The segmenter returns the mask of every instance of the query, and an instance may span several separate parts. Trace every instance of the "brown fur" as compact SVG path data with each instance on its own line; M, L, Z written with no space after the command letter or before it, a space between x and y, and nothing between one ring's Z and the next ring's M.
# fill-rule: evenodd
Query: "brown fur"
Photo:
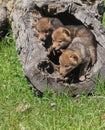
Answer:
M60 67L60 74L64 76L64 77L74 69L80 65L81 65L79 76L79 80L83 81L84 80L85 80L86 71L87 71L89 63L90 65L91 58L89 50L89 48L87 48L85 41L82 40L81 42L81 38L77 37L78 38L75 38L68 48L64 50L59 59Z
M46 40L48 37L49 35L50 37L54 29L60 26L62 26L62 24L60 20L56 18L51 18L43 17L41 18L37 21L36 26L35 26L38 32L38 38L41 40Z
M52 47L56 49L54 50L65 49L67 47L72 40L71 33L66 27L60 27L58 28L53 32L52 37Z
M88 29L84 26L80 25L82 26L73 26L59 27L56 29L55 30L52 35L52 40L53 40L52 44L52 48L54 48L56 50L64 49L68 47L69 45L75 37L80 37L81 41L82 39L84 40L87 47L89 47L89 50L91 55L92 61L92 66L96 61L96 41L94 36L89 29Z

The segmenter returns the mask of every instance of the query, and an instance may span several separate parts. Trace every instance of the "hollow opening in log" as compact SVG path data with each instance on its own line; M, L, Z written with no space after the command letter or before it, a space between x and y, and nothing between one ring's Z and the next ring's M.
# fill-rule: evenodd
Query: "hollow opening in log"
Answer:
M73 83L77 83L80 82L79 79L80 65L73 70L69 73L68 72L66 80L63 79L59 72L60 65L59 64L59 58L61 54L61 52L60 52L56 54L56 52L54 53L52 52L51 54L47 56L49 60L50 61L43 61L43 62L38 64L38 69L44 72L46 76L46 73L48 77L50 74L50 77L56 79L56 82L61 82L69 84ZM79 20L77 19L72 15L67 12L62 12L64 13L59 13L55 15L51 15L46 13L41 14L42 18L43 17L58 18L63 24L64 25L83 25L83 23ZM42 44L45 48L47 52L48 50L48 49L51 45L52 41L51 37L49 37L48 40L44 41L44 44Z
M76 17L72 15L67 12L63 12L65 13L60 13L54 16L61 20L61 22L65 25L83 25L83 23L79 20L75 18Z

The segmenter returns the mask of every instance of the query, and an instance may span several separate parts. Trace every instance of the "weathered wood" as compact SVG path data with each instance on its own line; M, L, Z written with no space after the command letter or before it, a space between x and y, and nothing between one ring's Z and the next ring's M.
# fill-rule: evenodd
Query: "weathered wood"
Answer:
M105 76L105 57L104 59L105 51L105 34L104 34L100 19L100 15L99 15L97 10L97 6L100 2L98 0L92 5L83 4L81 0L61 0L57 1L49 0L51 1L46 0L40 1L34 0L32 1L24 0L19 1L15 4L15 8L11 15L12 17L12 27L14 35L14 38L16 42L16 48L19 55L20 60L22 64L23 68L24 75L27 77L33 87L41 92L45 91L47 89L51 89L57 92L66 92L71 95L76 95L82 93L90 93L94 91L95 90L96 82L96 75L98 75L100 80L101 79ZM57 80L60 74L56 71L50 74L48 73L44 73L41 69L40 71L40 66L51 67L51 62L47 56L47 52L45 48L42 44L44 43L38 39L37 36L37 32L34 26L38 18L43 16L52 17L56 17L60 19L62 21L64 25L71 24L83 24L88 27L92 31L95 36L98 43L97 50L97 54L98 56L96 64L92 67L91 72L88 78L83 82L81 82L66 84L62 82L58 82Z

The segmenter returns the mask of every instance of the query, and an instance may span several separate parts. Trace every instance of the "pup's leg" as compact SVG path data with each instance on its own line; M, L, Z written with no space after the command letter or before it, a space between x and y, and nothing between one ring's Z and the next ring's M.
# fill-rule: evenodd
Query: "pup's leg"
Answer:
M86 72L87 72L90 61L90 58L89 58L85 61L87 62L84 62L81 66L79 74L79 79L80 81L84 81L86 78Z
M92 61L92 65L94 65L97 59L97 57L96 48L94 46L90 46L89 49Z

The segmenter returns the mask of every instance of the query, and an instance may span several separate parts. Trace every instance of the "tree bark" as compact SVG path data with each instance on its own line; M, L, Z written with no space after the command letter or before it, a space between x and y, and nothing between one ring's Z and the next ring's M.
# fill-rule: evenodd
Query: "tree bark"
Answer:
M13 12L12 13L11 18L12 16L12 26L15 42L16 40L16 47L19 57L20 60L22 64L24 74L27 78L32 86L39 91L43 93L46 90L53 90L56 92L65 92L73 96L73 95L77 95L81 93L91 93L95 91L96 85L96 77L98 76L99 80L103 79L105 75L105 42L104 44L105 38L105 33L100 20L101 16L98 13L97 6L101 1L97 1L93 4L91 5L83 3L81 0L63 0L55 1L49 0L51 1L45 0L41 1L35 0L32 1L28 0L22 0L15 3L15 7ZM43 42L38 39L37 36L37 32L34 26L38 18L43 17L56 17L60 19L63 23L64 25L71 24L83 24L89 28L95 36L98 43L97 48L97 61L95 65L91 68L91 71L89 77L83 82L63 83L61 80L60 82L57 80L59 76L59 72L55 71L51 72L53 73L48 72L44 72L40 67L44 68L53 66L51 61L50 60L47 56L47 52L44 46L43 47Z

